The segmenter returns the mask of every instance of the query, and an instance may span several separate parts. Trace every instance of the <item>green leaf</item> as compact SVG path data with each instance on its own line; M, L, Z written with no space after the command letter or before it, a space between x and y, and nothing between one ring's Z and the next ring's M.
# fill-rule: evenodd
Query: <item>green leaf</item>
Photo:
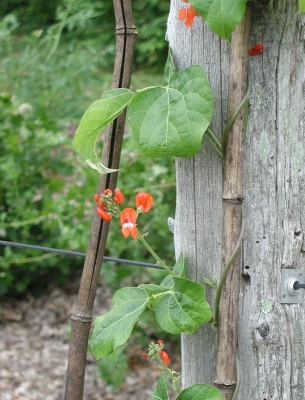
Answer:
M223 398L220 391L216 388L212 386L205 384L196 384L183 390L176 399L177 400L191 400L189 399L196 400L223 400Z
M205 290L203 286L195 282L183 278L173 277L174 287L171 294L167 294L158 302L155 313L156 319L159 325L168 332L175 334L183 332L188 333L194 333L198 329L200 325L212 319L212 313L209 305L205 298Z
M148 295L142 288L133 288L129 287L118 290L113 297L113 309L101 317L97 317L95 321L93 334L91 340L91 348L94 355L97 359L108 356L113 353L116 347L125 343L128 339L133 329L133 327L146 307L148 300Z
M217 280L211 275L209 275L209 278L205 278L204 275L202 278L205 284L206 284L212 288L216 288L217 286Z
M168 393L168 381L165 375L166 374L162 374L159 379L157 383L156 389L154 391L150 400L169 400Z
M74 148L86 161L90 166L101 174L106 174L115 171L104 166L100 163L95 150L96 142L100 134L113 120L119 116L126 107L133 96L133 93L127 89L121 88L108 91L103 93L102 99L94 102L85 113L76 132L74 140Z
M152 158L163 156L188 157L192 157L199 151L204 133L211 122L213 110L213 95L203 69L199 66L194 65L173 75L167 87L155 87L144 89L135 94L130 103L128 110L128 116L130 125L135 135L141 151L146 155Z
M305 0L299 0L299 12L305 12Z
M211 30L224 39L229 40L229 38L236 26L242 18L245 12L247 0L189 0L189 2L202 17Z
M167 61L166 62L164 73L164 76L162 85L164 86L168 86L172 78L176 72L176 68L171 52L170 48L169 48Z
M175 276L183 278L186 278L186 271L185 266L183 253L181 252L177 261L173 269L173 272ZM167 275L169 276L165 277L161 284L161 286L171 288L175 285L174 284L173 278L171 275Z
M157 304L162 297L167 293L169 289L167 287L160 285L147 284L143 284L138 286L139 287L144 290L145 290L149 297L149 300L146 306L152 310L155 310Z

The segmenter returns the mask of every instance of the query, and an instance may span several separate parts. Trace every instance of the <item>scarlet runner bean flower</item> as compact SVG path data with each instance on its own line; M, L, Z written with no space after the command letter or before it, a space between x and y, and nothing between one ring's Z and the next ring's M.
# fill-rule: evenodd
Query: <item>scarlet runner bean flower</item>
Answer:
M248 50L249 55L253 56L257 55L261 55L263 51L264 47L262 44L257 44L255 45Z
M107 222L109 222L111 220L112 216L106 212L103 208L99 207L97 208L97 212L102 219Z
M165 351L161 350L158 353L161 357L164 364L167 365L169 364L169 356Z
M200 16L200 14L196 12L196 11L191 5L185 8L181 8L178 13L178 16L179 20L183 21L184 23L187 27L191 27L193 25L194 19L196 16Z
M125 238L129 237L129 233L134 239L137 239L137 234L136 221L137 215L135 210L131 208L125 208L122 212L120 216L120 220L122 228L122 233Z
M142 213L144 212L148 212L152 207L153 203L153 199L151 195L149 193L145 192L139 192L136 196L136 205L138 212Z
M116 189L114 191L115 197L113 197L113 201L117 204L122 204L124 201L124 196L122 192L120 190Z

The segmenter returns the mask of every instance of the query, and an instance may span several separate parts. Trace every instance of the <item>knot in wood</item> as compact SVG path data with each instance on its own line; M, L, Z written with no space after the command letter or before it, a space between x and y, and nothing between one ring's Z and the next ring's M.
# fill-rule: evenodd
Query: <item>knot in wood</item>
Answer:
M269 329L270 331L269 325L265 323L264 323L260 325L256 328L261 337L264 337L268 335L269 333Z

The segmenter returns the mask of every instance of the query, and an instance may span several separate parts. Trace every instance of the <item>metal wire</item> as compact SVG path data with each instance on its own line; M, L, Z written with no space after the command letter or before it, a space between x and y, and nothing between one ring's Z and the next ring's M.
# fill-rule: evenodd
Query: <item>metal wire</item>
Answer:
M0 240L0 245L12 247L23 248L38 250L44 252L61 254L69 256L73 256L85 258L86 257L86 253L71 251L59 249L44 247L32 245L25 244ZM154 264L135 261L124 259L109 257L104 256L103 259L104 261L113 262L120 264L125 264L145 267L146 268L163 269L161 266Z

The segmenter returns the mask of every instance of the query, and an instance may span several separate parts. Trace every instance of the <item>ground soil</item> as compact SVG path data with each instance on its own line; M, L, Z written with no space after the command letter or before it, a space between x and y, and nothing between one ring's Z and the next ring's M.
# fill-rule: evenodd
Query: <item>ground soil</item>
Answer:
M28 293L22 300L0 299L0 400L63 400L69 347L69 320L74 307L77 295L78 281L66 289L49 288L43 297L35 298ZM147 349L134 344L128 348L128 358L129 370L126 374L125 382L117 392L113 393L111 385L101 380L95 359L92 355L88 353L84 394L83 400L149 400L160 373L153 361L142 359L142 353ZM100 285L97 294L94 315L100 315L110 310L112 294L108 288ZM180 361L176 345L169 344L166 348L171 355L171 368L180 371ZM171 399L177 397L171 393Z

